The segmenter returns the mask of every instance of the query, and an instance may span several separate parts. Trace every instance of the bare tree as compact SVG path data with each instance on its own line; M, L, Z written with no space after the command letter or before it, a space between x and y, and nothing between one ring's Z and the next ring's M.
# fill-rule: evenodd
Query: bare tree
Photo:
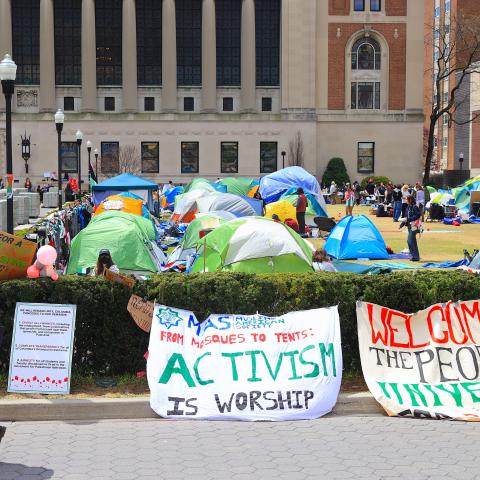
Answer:
M297 131L294 137L289 143L289 149L288 162L290 166L298 166L303 167L304 163L304 148L303 139L300 131Z
M132 144L119 147L118 154L115 154L106 160L109 162L109 169L115 170L115 173L110 173L102 172L103 175L108 178L123 173L130 173L136 175L141 174L141 157L138 148ZM110 163L113 167L111 168Z
M469 118L457 118L457 110L465 100L460 94L462 85L471 73L480 72L480 64L476 63L480 58L480 16L469 16L460 15L456 17L452 16L449 24L442 24L430 27L431 37L426 39L426 44L432 48L436 58L434 68L429 70L433 81L433 94L430 100L431 108L427 130L425 157L425 165L423 183L428 183L434 157L435 141L435 128L439 120L448 117L448 128L454 124L461 125L474 121L477 117ZM446 88L447 83L450 87Z

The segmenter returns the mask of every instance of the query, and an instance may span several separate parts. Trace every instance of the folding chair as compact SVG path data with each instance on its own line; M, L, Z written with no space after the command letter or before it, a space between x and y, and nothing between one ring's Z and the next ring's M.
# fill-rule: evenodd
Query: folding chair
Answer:
M332 218L324 217L315 217L314 220L315 223L318 228L319 232L319 237L323 238L322 232L328 233L332 232L330 231L335 227L336 223Z

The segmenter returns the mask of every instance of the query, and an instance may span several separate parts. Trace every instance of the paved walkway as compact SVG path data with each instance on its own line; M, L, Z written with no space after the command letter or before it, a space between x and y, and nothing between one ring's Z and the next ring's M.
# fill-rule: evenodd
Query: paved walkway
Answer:
M480 424L388 418L379 416L369 417L347 417L331 416L320 420L278 423L202 422L148 420L130 421L105 421L94 423L78 423L48 422L3 424L8 428L0 446L0 480L21 479L113 479L117 480L140 479L220 479L243 480L260 479L291 480L308 478L343 479L456 479L479 479L478 467L480 454Z

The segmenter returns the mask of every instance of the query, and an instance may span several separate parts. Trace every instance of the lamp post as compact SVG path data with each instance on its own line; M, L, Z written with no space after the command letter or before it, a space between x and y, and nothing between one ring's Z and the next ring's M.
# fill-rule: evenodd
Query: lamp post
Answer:
M63 128L65 117L63 112L60 108L55 115L55 121L57 133L58 143L58 164L57 168L58 172L57 171L58 191L58 206L59 212L62 208L62 176L61 153L61 136Z
M30 136L27 137L27 135L25 131L25 136L21 136L22 157L25 163L25 171L27 175L29 173L28 164L28 159L29 161L31 155L31 151L30 146L31 148Z
M79 197L81 198L82 187L81 186L81 146L83 138L83 133L79 130L78 129L76 133L76 137L78 156L78 179Z
M0 78L3 92L5 96L6 104L6 149L7 203L7 232L13 235L13 176L12 153L12 140L11 117L11 105L15 82L17 66L8 53L0 63Z
M89 191L91 191L90 173L91 159L92 142L91 141L87 141L86 146L87 144L88 160L88 169L89 175L88 173L89 185Z
M95 174L96 180L98 183L98 159L99 153L98 149L96 149L94 150L95 160Z
M463 169L464 155L463 151L461 154L460 152L459 158L460 168L461 172Z
M281 154L282 158L282 167L284 170L285 166L285 158L286 154L285 150L282 150Z

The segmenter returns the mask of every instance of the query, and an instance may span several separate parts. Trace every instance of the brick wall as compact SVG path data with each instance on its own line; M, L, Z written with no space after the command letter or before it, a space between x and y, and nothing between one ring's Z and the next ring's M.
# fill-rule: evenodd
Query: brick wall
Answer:
M364 24L340 23L330 23L329 28L328 96L328 109L333 110L345 110L345 52L346 46L352 35L364 28ZM406 24L374 24L375 30L384 36L389 46L389 58L390 62L389 75L389 110L404 110L405 104L406 60ZM337 38L337 28L341 28L341 37ZM394 38L396 28L399 38Z
M329 0L329 15L349 15L350 13L350 0Z
M407 0L385 0L385 10L387 16L407 16Z
M471 161L471 168L480 168L480 118L477 118L472 124L472 140ZM480 111L471 112L473 117L480 115Z

